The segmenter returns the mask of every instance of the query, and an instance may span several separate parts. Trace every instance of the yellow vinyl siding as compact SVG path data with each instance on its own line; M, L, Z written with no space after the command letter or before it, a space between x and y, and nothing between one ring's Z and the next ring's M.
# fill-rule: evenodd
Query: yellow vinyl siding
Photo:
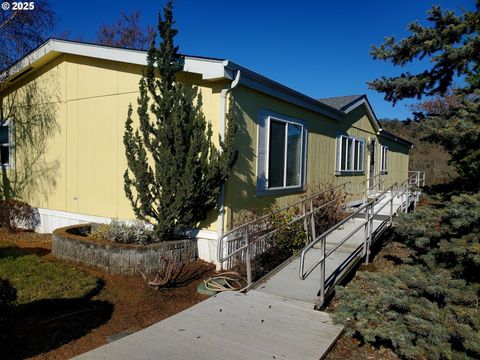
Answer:
M48 104L59 129L46 141L44 152L36 164L35 170L49 169L25 190L25 200L37 207L89 215L126 219L134 218L130 204L125 197L123 175L127 167L123 143L124 125L129 103L134 106L133 119L138 125L137 110L138 85L142 72L142 66L72 55L60 55L56 58L48 57L49 61L0 94L4 109L13 101L20 116L25 116L25 94L29 84L36 84L43 96L34 100ZM322 184L337 184L350 181L354 188L368 179L369 159L368 141L373 138L377 139L375 172L378 173L380 143L389 147L388 173L385 177L387 184L405 178L408 170L408 147L377 135L364 108L360 107L352 111L340 121L335 120L303 108L240 85L232 91L238 111L238 130L236 142L238 160L226 186L225 201L226 211L225 228L237 221L242 210L253 208L266 210L271 207L286 205L299 198L302 192L281 196L257 196L258 113L263 109L307 122L308 136L306 179L307 188ZM339 131L366 141L364 172L353 176L336 174L336 140ZM229 83L225 81L203 82L200 75L180 73L176 79L188 86L195 85L201 90L205 118L212 123L214 141L218 143L220 111L220 91ZM212 210L201 228L216 230L216 211ZM15 171L21 171L20 150L16 154Z
M138 86L142 71L141 66L72 55L62 55L29 75L16 86L1 94L4 105L15 96L15 105L20 108L24 102L23 96L24 90L29 83L37 83L45 97L55 99L54 104L58 129L56 135L47 141L41 164L50 163L58 164L41 188L31 189L27 193L25 200L37 207L83 214L115 218L132 219L134 215L130 205L124 194L123 175L127 166L123 144L124 125L129 103L134 106L133 119L138 124L137 108ZM206 83L201 85L197 85L202 94L203 110L207 121L211 121L214 134L214 141L218 144L218 139L221 83ZM216 227L216 215L214 211L203 226L213 231ZM186 74L179 74L179 80L188 84L199 79ZM23 164L16 162L16 172Z
M386 146L388 148L387 163L387 173L383 177L386 189L395 183L400 183L404 182L407 178L409 169L409 147L407 146L386 138L380 135L379 138L378 153L380 153L380 145ZM378 165L377 171L379 171L379 163Z
M239 132L237 138L237 147L239 155L235 168L228 181L226 188L226 218L225 227L229 228L240 221L242 212L247 209L256 209L264 212L275 206L281 207L293 202L301 196L302 192L285 195L257 196L257 192L258 115L259 111L265 110L307 122L308 138L306 180L307 188L316 186L320 184L340 184L346 182L351 182L353 191L368 179L369 161L369 149L368 144L371 139L376 139L375 159L378 165L379 153L379 146L380 140L364 108L359 106L341 120L337 121L284 101L277 99L242 86L234 89L234 95L239 111ZM346 133L350 136L360 139L365 140L365 156L364 171L358 174L336 175L336 141L338 132ZM391 148L389 163L393 168L387 179L393 178L394 170L399 172L408 170L408 147L396 143Z

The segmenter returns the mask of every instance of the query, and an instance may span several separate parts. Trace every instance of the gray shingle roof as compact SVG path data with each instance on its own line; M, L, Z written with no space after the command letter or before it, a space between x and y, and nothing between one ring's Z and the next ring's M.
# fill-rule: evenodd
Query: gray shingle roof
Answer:
M340 96L336 97L322 98L318 99L318 101L334 108L342 111L347 108L348 108L349 105L362 98L366 96L362 94L360 95L356 95Z

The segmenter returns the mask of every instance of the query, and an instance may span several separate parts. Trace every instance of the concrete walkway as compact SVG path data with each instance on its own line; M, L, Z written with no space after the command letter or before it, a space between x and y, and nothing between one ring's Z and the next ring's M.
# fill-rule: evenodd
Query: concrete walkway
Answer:
M335 342L343 327L334 324L328 314L313 310L312 305L287 298L254 291L245 294L226 292L219 294L175 315L138 332L79 356L75 359L90 360L106 359L110 360L155 359L229 359L233 360L240 359L296 359L301 360L321 358Z
M341 333L343 327L334 324L329 314L314 309L320 284L320 272L315 270L305 281L299 279L299 261L297 257L246 294L227 292L221 293L175 315L138 332L79 356L77 359L85 360L178 359L253 359L313 359L317 360L324 357ZM353 254L355 262L362 257L358 250L363 245L364 235L362 229L327 259L326 266L327 276L335 276L341 273L342 266L351 263ZM331 234L327 239L327 249L331 248L364 220L355 218ZM388 204L380 214L379 219L374 221L374 231L378 229L390 209ZM308 254L306 266L319 258L320 250L315 248ZM401 206L400 199L394 199L394 212ZM380 206L389 200L389 196L380 202Z

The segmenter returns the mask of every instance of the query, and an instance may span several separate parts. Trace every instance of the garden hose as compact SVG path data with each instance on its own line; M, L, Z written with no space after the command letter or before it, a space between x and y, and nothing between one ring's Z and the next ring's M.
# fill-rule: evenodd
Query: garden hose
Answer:
M246 288L242 288L241 281L241 276L236 272L224 272L211 277L210 277L204 281L205 289L216 292L231 291L235 291L237 292L242 291Z

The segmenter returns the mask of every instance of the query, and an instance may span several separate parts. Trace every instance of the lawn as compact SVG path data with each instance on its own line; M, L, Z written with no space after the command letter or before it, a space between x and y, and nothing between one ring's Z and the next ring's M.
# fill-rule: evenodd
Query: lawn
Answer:
M96 290L99 285L99 280L93 276L77 270L73 267L65 264L45 260L32 250L19 248L15 245L0 241L0 276L9 280L17 290L18 304L27 304L35 301L51 299L66 299L81 298L86 296Z
M16 308L14 328L9 331L10 339L8 346L0 346L0 359L68 359L105 344L110 336L123 332L137 331L175 314L205 299L205 295L197 294L196 287L203 278L212 274L212 266L201 261L195 263L195 268L185 285L177 288L159 291L150 288L141 276L112 275L100 270L56 259L51 253L51 236L33 233L9 233L0 227L0 276L8 278L18 290L18 304Z

